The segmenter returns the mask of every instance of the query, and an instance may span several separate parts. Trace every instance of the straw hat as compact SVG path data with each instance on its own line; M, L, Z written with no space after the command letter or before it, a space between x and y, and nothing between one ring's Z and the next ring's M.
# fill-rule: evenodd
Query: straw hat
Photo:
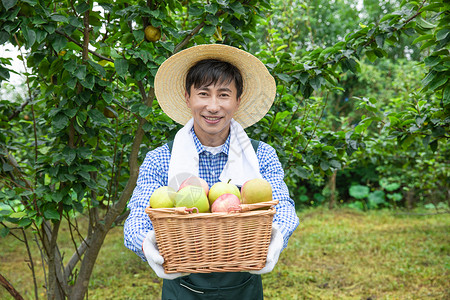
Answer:
M197 62L204 59L216 59L228 62L235 66L240 70L243 80L243 92L241 96L241 102L238 110L233 118L245 128L255 123L265 116L274 101L276 90L275 80L270 74L264 64L257 58L251 54L234 47L220 44L211 44L209 45L200 45L189 48L177 53L170 57L160 66L156 75L154 84L155 88L155 94L161 108L169 117L180 124L185 125L192 116L190 109L187 106L185 100L185 81L188 70Z

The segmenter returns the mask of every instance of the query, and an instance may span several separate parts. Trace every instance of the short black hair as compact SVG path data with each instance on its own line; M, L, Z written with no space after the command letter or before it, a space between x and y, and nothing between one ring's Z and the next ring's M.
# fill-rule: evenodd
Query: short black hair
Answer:
M192 85L195 88L199 88L203 86L208 86L212 84L223 83L229 84L234 80L237 91L237 100L242 95L243 89L243 81L242 76L238 68L231 63L215 59L205 59L199 61L189 69L186 78L186 90L190 97L190 89Z

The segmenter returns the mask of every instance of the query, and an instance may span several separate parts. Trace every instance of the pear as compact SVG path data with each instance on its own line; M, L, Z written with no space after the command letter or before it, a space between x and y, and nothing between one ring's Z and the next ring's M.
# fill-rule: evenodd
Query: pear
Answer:
M263 179L257 178L246 181L241 189L242 204L251 204L261 202L266 202L272 200L272 188L269 182Z
M167 208L174 207L174 203L176 194L175 190L167 186L164 186L159 188L154 191L150 198L150 207L155 208Z
M188 185L177 192L175 198L175 207L184 207L191 208L196 207L200 213L204 213L209 212L209 204L208 199L205 193L203 188L198 186Z

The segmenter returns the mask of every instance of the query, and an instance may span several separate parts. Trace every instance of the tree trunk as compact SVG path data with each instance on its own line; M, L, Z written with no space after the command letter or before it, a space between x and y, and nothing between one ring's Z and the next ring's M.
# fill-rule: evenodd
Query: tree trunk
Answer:
M146 123L145 119L141 119L135 135L129 160L130 168L130 177L118 201L106 214L103 222L97 222L94 227L94 231L92 235L91 241L82 261L79 274L69 296L69 299L78 300L83 300L87 292L90 278L97 258L105 238L113 223L122 212L136 185L139 172L138 157L140 146L145 133L142 127ZM147 106L151 106L154 95L149 93L149 97L145 101Z
M23 300L23 298L17 290L9 283L5 277L0 274L0 283L10 294L14 299L19 300Z
M337 170L335 170L332 175L329 181L330 196L329 203L329 209L333 209L336 203L336 180Z

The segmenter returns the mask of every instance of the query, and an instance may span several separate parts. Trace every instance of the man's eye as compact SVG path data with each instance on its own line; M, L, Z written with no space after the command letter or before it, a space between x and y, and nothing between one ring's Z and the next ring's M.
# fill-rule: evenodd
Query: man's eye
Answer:
M202 96L207 96L207 93L205 92L199 92L199 95Z
M220 97L230 97L229 94L223 93L225 94L220 94Z

